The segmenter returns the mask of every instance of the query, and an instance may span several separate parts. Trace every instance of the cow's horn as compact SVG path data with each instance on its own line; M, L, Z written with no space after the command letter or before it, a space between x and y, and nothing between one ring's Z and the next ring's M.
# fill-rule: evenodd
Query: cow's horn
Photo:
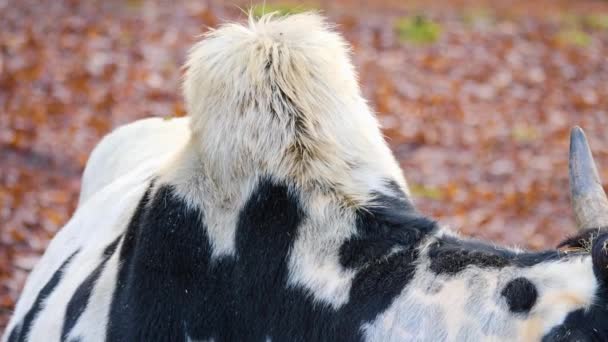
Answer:
M592 155L584 133L580 127L576 126L571 131L570 141L569 172L571 198L575 219L579 229L596 228L608 226L608 199L602 187Z

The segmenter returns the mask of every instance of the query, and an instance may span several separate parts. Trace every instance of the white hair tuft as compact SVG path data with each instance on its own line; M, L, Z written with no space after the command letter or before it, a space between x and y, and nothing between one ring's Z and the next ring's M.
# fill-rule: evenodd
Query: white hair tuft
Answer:
M288 16L279 16L274 13L267 14L256 20L251 14L247 25L229 23L209 32L191 50L188 57L183 88L193 136L215 182L225 183L252 172L269 174L279 178L289 179L302 186L314 185L335 191L356 202L365 201L369 198L370 181L379 182L381 178L394 180L405 189L405 182L398 167L379 130L377 121L362 97L350 56L350 46L321 15L310 12Z

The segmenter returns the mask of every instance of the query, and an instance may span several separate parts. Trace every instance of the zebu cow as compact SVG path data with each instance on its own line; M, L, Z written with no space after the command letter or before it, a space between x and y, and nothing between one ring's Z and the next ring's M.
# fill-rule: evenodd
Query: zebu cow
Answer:
M314 13L280 18L266 16L245 26L230 24L211 32L189 52L184 90L189 118L172 120L148 119L123 127L106 137L94 151L85 171L80 204L75 214L53 240L29 278L2 341L241 341L246 340L347 341L360 340L383 341L599 341L608 339L607 257L605 247L608 235L597 229L608 224L608 206L581 129L574 129L571 142L571 182L577 220L584 230L580 236L565 241L561 249L536 253L514 250L456 236L415 210L401 172L359 90L345 41Z

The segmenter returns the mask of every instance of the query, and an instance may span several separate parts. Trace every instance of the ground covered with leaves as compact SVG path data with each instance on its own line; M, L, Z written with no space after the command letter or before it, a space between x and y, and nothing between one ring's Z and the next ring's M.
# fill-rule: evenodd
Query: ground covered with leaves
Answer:
M608 2L599 0L475 1L402 1L368 2L351 0L327 1L300 4L272 3L254 8L256 14L272 10L295 12L307 9L321 9L350 40L364 93L377 111L391 145L403 167L421 211L465 234L535 249L549 248L574 229L569 203L567 171L568 133L575 123L585 128L597 161L604 167L603 179L608 180L608 75ZM69 219L77 202L81 173L94 144L113 127L147 116L180 116L185 114L180 94L181 67L187 50L200 33L224 21L245 18L243 11L251 2L152 1L0 0L0 332L4 327L27 274L57 230Z

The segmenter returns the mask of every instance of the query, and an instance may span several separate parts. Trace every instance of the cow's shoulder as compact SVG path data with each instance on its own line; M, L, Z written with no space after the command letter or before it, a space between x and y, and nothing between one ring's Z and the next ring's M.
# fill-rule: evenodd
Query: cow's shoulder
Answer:
M147 163L151 172L157 171L160 166L182 149L190 138L189 118L177 118L167 119L156 117L139 120L119 127L104 137L93 150L88 160L83 174L81 191L79 201L79 206L89 199L93 194L134 169Z

